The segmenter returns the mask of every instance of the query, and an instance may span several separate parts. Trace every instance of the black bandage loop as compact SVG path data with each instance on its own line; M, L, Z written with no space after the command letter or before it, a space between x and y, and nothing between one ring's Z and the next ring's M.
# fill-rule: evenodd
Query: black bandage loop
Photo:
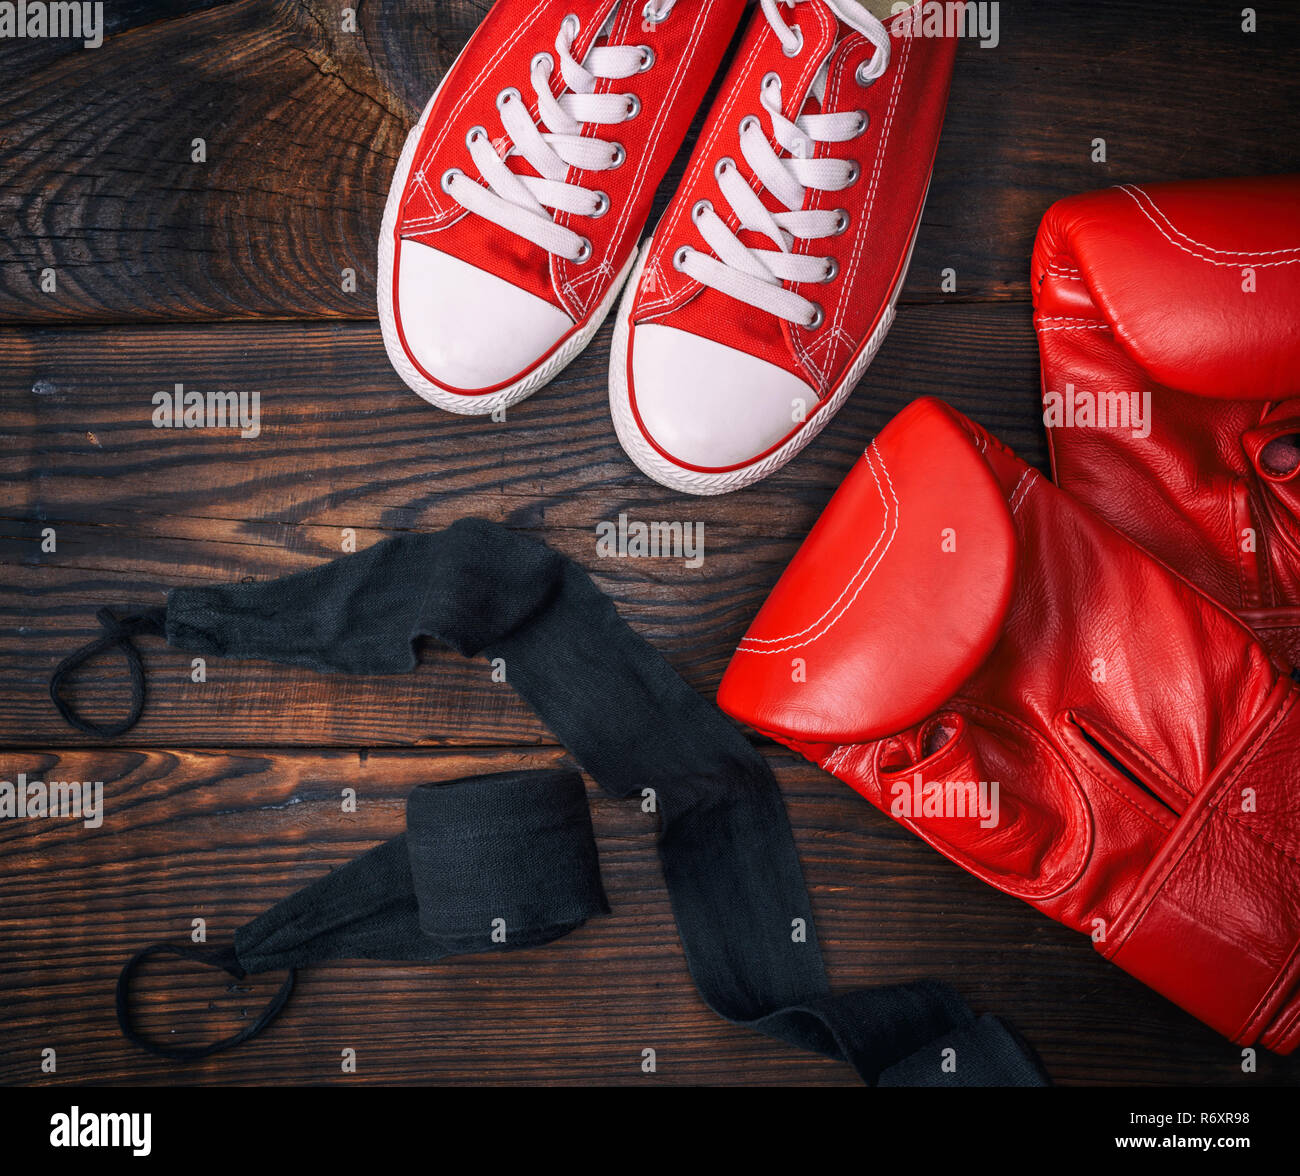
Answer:
M139 653L130 638L141 633L165 634L166 609L160 608L148 609L119 618L108 607L99 609L96 615L103 631L99 637L63 659L54 671L49 684L50 697L65 721L86 734L105 739L115 738L123 734L137 722L143 710L145 699L145 684L143 668ZM78 714L63 696L62 689L68 675L98 654L115 646L120 647L126 660L131 679L131 703L128 716L114 724L96 724Z
M149 1053L176 1060L190 1061L200 1059L234 1047L256 1036L274 1021L287 1002L293 990L296 974L292 968L278 991L254 1021L234 1035L206 1045L189 1047L171 1047L149 1040L138 1031L132 1018L130 988L132 979L139 967L146 960L163 954L192 960L226 971L237 980L243 980L247 974L239 964L233 947L211 948L184 943L162 943L146 946L135 953L124 966L119 976L116 991L116 1011L120 1028L126 1038Z

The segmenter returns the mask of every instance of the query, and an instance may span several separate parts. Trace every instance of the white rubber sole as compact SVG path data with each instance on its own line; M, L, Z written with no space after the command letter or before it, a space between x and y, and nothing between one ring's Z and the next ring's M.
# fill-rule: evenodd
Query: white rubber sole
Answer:
M617 313L611 349L610 380L610 412L620 442L626 454L643 473L666 488L698 496L719 495L747 487L763 479L792 460L822 431L847 399L878 352L894 322L896 305L908 272L919 232L920 216L905 261L880 321L852 364L814 418L792 438L760 460L734 470L713 473L690 469L665 458L646 438L633 414L627 380L627 354L630 330L630 314L645 263L653 241L646 241Z
M608 292L586 321L543 361L509 385L481 395L453 393L430 380L415 366L403 345L396 326L397 315L393 302L393 273L395 261L395 230L402 197L418 145L442 86L441 82L406 139L387 197L378 246L377 302L382 335L390 363L405 384L425 401L441 409L463 415L488 415L523 401L550 382L586 348L612 310L636 258L630 257Z

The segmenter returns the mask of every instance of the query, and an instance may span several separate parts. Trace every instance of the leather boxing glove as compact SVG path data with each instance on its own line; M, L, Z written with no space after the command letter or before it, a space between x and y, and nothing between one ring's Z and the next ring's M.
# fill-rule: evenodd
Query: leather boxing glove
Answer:
M1032 283L1041 356L1045 414L1056 481L1125 534L1240 615L1287 665L1300 666L1300 175L1121 187L1064 199L1049 209L1040 228L1032 260Z
M961 415L935 400L919 400L897 416L853 468L774 589L733 656L717 697L723 710L828 769L966 870L1090 937L1104 955L1228 1037L1287 1053L1300 1042L1300 692L1240 620L1111 528Z

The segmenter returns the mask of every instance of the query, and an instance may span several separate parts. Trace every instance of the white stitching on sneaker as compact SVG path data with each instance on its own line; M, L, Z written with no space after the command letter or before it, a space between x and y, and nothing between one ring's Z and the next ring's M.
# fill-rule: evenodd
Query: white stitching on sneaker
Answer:
M430 185L424 173L424 163L436 156L444 141L451 126L455 124L465 107L474 99L490 71L513 50L514 46L531 30L531 26L540 18L542 12L540 8L532 12L483 64L471 82L467 85L427 151L423 153L420 164L413 179L413 186L423 194L434 211L430 216L403 219L403 227L409 229L417 227L431 229L441 227L449 220L453 221L465 215L464 210L453 202L450 208L441 208L441 189Z
M724 126L724 121L739 97L733 94L715 121L706 143L696 149L693 163L681 186L682 190L691 190L703 171L714 166L713 157L716 141ZM650 289L666 291L661 297L647 299L641 312L647 317L652 317L653 312L678 301L684 292L671 290L656 261L651 271L656 275L656 283ZM754 62L764 47L762 38L756 38L748 56L738 72L747 76L752 70Z
M530 68L530 81L536 96L536 119L522 99L503 89L498 109L508 146L502 151L485 133L472 132L467 141L473 162L486 184L453 170L444 177L444 190L463 208L553 254L581 264L591 257L590 242L570 228L557 224L549 208L588 218L608 209L595 190L565 182L571 167L595 173L622 167L628 153L618 145L582 134L584 125L614 125L634 117L640 106L632 94L595 91L599 80L626 80L645 72L641 47L629 45L591 47L582 63L572 56L572 46L581 29L577 17L569 15L562 23L554 45L565 87L558 98L552 93L550 79L555 63L549 54L537 54ZM520 176L505 164L513 156L521 156L537 174ZM660 20L666 17L677 0L663 0L656 12Z
M791 343L797 359L814 378L813 387L819 399L825 399L830 383L830 367L841 339L852 349L853 341L838 324L842 321L842 310L837 308L834 319L816 332L816 337L810 345L805 344L802 331L791 331ZM831 60L830 75L831 81L822 104L831 109L837 108L844 79L848 72L843 67L845 61L834 56ZM859 224L854 233L864 233L867 225ZM800 252L807 252L809 248L800 248Z
M812 157L817 143L844 143L867 131L857 112L799 115L792 120L781 110L780 75L768 74L760 93L760 104L768 114L776 142L788 155L779 156L754 117L741 121L740 149L754 176L785 208L771 213L736 165L718 174L718 185L742 227L764 235L776 246L775 250L747 248L710 205L692 220L712 254L686 246L681 252L680 270L702 284L789 322L810 326L822 321L818 305L782 284L819 282L826 259L791 250L796 240L816 240L841 234L848 226L844 217L832 209L803 210L806 190L841 191L857 181L861 170L851 160ZM889 66L890 35L879 20L850 0L821 0L839 19L868 38L876 48L866 75L874 81ZM779 15L780 0L761 0L763 13L788 54L798 51L803 40Z
M696 22L687 46L674 73L673 81L656 117L654 127L639 155L629 197L619 211L616 225L609 238L611 242L620 240L629 220L636 197L641 191L651 167L659 152L661 142L679 93L689 77L698 51L713 15L711 8L707 6L696 15ZM654 7L655 0L649 0L641 14L653 24L662 23L670 13L675 0L656 10L652 19L650 10ZM587 311L587 303L574 292L573 299L583 317ZM582 281L568 283L569 287L581 287ZM593 287L591 298L597 292Z
M877 149L867 198L864 204L863 220L858 230L853 252L845 272L844 290L852 290L856 274L865 253L865 245L874 209L874 203L883 169L883 163L911 53L913 38L904 36L898 69L892 80L892 89L879 144ZM848 309L849 298L841 298L834 326L840 326Z

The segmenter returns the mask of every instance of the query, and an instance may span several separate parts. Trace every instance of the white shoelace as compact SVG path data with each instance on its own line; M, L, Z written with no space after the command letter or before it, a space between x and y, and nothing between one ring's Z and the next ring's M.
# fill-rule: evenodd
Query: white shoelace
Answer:
M847 189L861 177L857 162L827 157L812 158L816 143L844 143L863 135L868 125L866 113L801 114L792 121L781 110L781 80L774 71L764 77L759 100L771 119L773 137L788 156L779 156L753 114L741 121L740 149L754 176L785 208L773 213L763 203L733 159L723 157L714 168L719 187L744 229L763 234L776 246L775 250L746 248L706 199L696 203L691 218L715 257L686 245L674 252L673 266L702 284L756 308L813 330L821 326L825 315L820 305L784 287L782 283L829 283L839 275L835 259L792 252L796 240L814 240L843 234L851 222L846 210L803 210L807 189L830 192ZM871 40L877 52L856 73L858 84L869 85L889 67L890 36L882 23L853 0L762 0L763 10L787 57L797 56L805 41L798 25L787 25L778 10L783 3L793 10L800 2L823 3L839 19Z
M536 97L540 129L518 89L511 87L498 93L497 106L508 142L501 152L482 126L473 127L466 138L473 163L488 186L476 182L458 168L443 174L441 188L465 209L553 254L579 264L591 259L592 243L572 229L556 224L550 209L592 219L606 214L611 207L608 194L565 182L570 168L596 172L618 169L628 157L623 145L581 135L585 124L613 125L637 118L642 102L633 94L594 93L598 80L623 80L647 72L656 62L650 46L594 46L581 63L572 56L572 46L581 29L579 19L572 14L563 21L555 42L555 55L538 53L530 65L530 82ZM644 18L653 25L665 20L678 0L649 0L644 6ZM505 160L520 155L538 175L519 175L509 169ZM565 88L556 98L549 83L558 57Z

